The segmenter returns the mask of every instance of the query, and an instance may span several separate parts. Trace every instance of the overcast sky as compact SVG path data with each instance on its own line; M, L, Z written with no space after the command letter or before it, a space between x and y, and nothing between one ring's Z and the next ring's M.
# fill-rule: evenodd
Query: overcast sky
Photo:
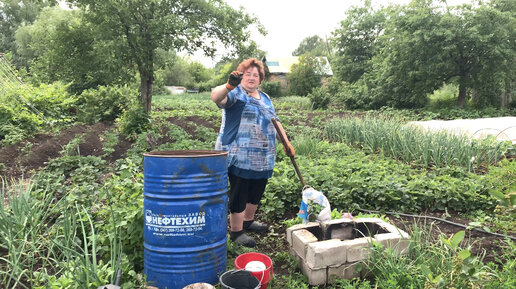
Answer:
M263 36L258 33L253 33L252 39L256 41L260 49L266 51L268 55L274 57L291 56L292 52L297 48L303 39L310 36L317 35L324 39L331 36L331 32L334 31L345 17L345 13L351 6L361 6L362 0L257 0L253 1L245 0L225 0L229 5L237 9L241 6L249 13L257 17L268 32L266 36ZM373 5L381 5L385 6L389 3L408 4L411 0L372 0ZM190 58L200 61L206 66L213 67L218 59L213 60L203 57L198 54ZM470 2L473 0L447 0L448 5L455 5L466 2Z
M266 51L268 56L275 57L291 56L292 52L297 48L302 40L313 35L317 35L324 39L331 36L331 32L338 28L341 21L344 20L346 11L353 6L361 6L364 0L256 0L252 1L248 0L225 0L225 2L236 9L243 7L246 12L257 17L268 33L265 37L255 31L251 38L258 43L260 49ZM213 67L220 58L226 52L220 48L214 60L203 56L200 52L192 56L191 59L199 61L208 67ZM385 6L389 3L404 4L408 4L411 0L371 0L374 6ZM474 0L447 0L448 6L456 5L467 2L470 3Z

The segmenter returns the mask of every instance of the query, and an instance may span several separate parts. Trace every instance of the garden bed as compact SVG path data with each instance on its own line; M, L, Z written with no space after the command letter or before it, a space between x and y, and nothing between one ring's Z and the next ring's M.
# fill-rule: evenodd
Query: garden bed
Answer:
M87 217L83 218L85 229L78 229L79 245L88 240L97 239L97 262L102 259L102 265L95 273L103 283L108 283L111 270L109 255L116 248L110 248L113 229L111 222L113 218L117 220L116 230L122 237L124 274L122 280L125 288L139 288L142 278L142 187L143 178L141 170L143 153L152 150L213 149L220 120L220 111L208 100L187 105L179 98L166 105L158 105L154 113L153 127L146 133L132 135L127 139L112 125L101 124L72 126L55 135L41 134L32 139L0 149L0 163L4 164L2 176L10 178L30 177L35 183L32 198L40 198L45 192L50 194L46 199L51 209L43 227L37 228L50 235L32 236L27 226L27 233L43 246L52 235L61 230L46 232L65 218L73 219L73 215L90 216L95 232L88 229ZM494 232L514 234L514 220L507 220L502 212L492 213L497 204L488 194L488 185L506 182L514 172L510 160L499 167L490 167L493 172L480 176L455 167L427 168L420 164L406 163L366 149L323 140L324 125L332 118L357 116L354 112L337 111L307 111L302 105L284 100L277 105L277 110L296 148L298 162L307 182L325 193L331 200L332 208L359 214L359 208L388 211L410 212L442 218L472 227L490 227ZM308 282L297 268L296 260L290 257L285 230L292 224L299 205L301 188L290 163L279 147L277 165L260 208L258 218L272 227L269 233L252 235L258 240L257 248L249 249L228 242L228 269L233 269L233 259L245 252L256 251L273 258L275 277L269 288L306 288ZM464 246L471 246L471 254L483 256L484 265L493 261L502 271L506 262L503 242L500 238L467 229ZM418 218L389 216L389 221L411 235L415 228L423 230L433 242L425 245L440 244L443 236L449 238L464 229L444 223ZM48 268L48 272L57 272L56 277L40 273L38 279L55 284L62 282L80 282L66 273L74 266L74 262ZM20 269L33 261L29 259L13 272L18 272L23 280L27 280L30 270L24 272ZM318 288L356 288L338 283ZM27 256L39 256L42 252L33 249ZM376 282L374 277L368 276L364 282ZM8 252L2 246L0 253L4 258ZM85 258L79 246L77 258ZM362 120L368 118L366 113L357 115ZM4 263L0 262L0 273L6 268ZM86 248L93 250L91 242Z

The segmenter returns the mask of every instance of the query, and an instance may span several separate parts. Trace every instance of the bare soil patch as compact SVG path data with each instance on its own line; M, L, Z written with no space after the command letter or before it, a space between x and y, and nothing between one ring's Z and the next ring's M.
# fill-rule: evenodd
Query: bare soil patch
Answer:
M503 252L502 247L503 239L504 238L474 230L466 230L461 227L431 219L427 219L419 217L407 217L403 216L397 217L393 216L389 216L389 218L397 227L410 233L410 232L416 223L420 228L429 230L433 241L438 241L443 234L448 238L454 234L462 230L466 232L465 242L471 246L471 250L474 255L484 254L484 263L492 262L497 263L496 256L501 257ZM445 212L425 212L420 215L441 218L456 223L467 226L471 221L453 212L448 212L444 218Z
M98 156L103 154L102 147L102 142L99 136L111 127L110 125L99 123L94 125L78 125L61 131L58 135L46 134L39 134L32 138L17 144L8 146L0 149L0 161L3 165L3 171L0 172L3 177L8 179L13 178L28 177L50 160L59 156L64 146L79 135L84 134L84 142L79 145L79 151L81 155L94 155Z
M13 145L0 148L0 176L6 179L16 178L15 179L29 177L39 169L45 166L45 163L55 158L59 157L63 147L76 137L80 135L84 135L84 140L79 146L79 154L85 156L91 155L96 156L100 156L105 153L102 149L103 141L100 136L115 125L100 123L92 125L77 125L61 131L55 135L49 133L39 134L34 137ZM196 129L200 125L217 131L218 127L215 121L211 121L195 116L189 116L184 119L174 118L169 118L168 121L183 128L190 135L195 138L197 134ZM120 134L113 153L106 157L107 162L112 162L124 157L127 151L131 146L133 141ZM156 139L148 139L149 144L153 147L169 142L174 142L167 135L168 128L164 127L161 132L163 137Z
M206 127L215 131L219 130L218 122L214 120L208 120L201 117L195 116L188 116L184 118L180 118L170 117L166 120L173 124L178 126L182 128L186 132L194 138L198 139L197 127ZM204 141L208 140L200 139Z

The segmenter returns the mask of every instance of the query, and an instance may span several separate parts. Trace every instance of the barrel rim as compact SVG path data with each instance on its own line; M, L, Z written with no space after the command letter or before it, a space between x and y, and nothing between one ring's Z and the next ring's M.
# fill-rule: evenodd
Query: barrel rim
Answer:
M227 156L228 152L219 150L176 150L172 151L155 151L144 153L144 157L150 157L171 158L189 158L206 157L210 157Z

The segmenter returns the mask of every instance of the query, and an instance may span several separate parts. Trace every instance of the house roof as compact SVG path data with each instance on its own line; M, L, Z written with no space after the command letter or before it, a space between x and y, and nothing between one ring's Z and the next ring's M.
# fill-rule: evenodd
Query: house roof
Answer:
M293 64L297 64L299 61L299 56L290 56L288 57L275 58L269 57L265 57L265 64L268 68L269 72L272 74L286 74L291 72L291 68ZM333 73L328 60L327 57L316 57L325 64L323 68L324 75L332 77Z

